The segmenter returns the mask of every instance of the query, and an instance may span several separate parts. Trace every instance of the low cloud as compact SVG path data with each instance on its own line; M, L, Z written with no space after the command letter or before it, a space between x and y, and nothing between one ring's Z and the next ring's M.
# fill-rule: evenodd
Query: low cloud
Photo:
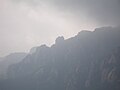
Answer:
M112 25L116 25L120 23L120 0L17 0L20 2L24 2L28 3L32 5L37 5L37 3L44 2L45 2L57 7L60 10L64 11L68 11L75 14L80 14L76 16L78 17L79 19L79 15L83 13L85 14L89 14L87 16L90 18L95 19L97 22L102 23L109 25L109 24Z
M0 52L0 56L6 55L7 54L11 52L20 51L28 51L31 47L43 44L44 43L48 45L50 45L55 42L54 41L57 36L62 35L66 38L73 36L78 32L83 29L93 30L96 27L108 25L119 25L120 21L120 1L118 0L1 0L0 3Z

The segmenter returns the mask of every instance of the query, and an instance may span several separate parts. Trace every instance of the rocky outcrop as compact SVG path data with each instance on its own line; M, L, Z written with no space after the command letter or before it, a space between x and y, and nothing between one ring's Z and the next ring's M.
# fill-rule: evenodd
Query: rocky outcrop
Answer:
M120 86L120 48L117 48L113 53L104 60L101 70L101 83L103 83L104 87L107 87L105 88L109 87L109 90L119 90L120 88L119 84Z

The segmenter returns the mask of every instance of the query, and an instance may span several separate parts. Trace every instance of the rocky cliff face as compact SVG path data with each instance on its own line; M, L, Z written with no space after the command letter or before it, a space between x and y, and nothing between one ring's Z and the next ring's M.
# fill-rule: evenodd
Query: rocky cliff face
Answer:
M116 55L114 53L111 55L114 49L115 49L120 46L120 29L116 28L106 27L102 27L104 28L99 28L94 31L95 32L84 31L80 32L76 36L66 40L65 41L63 37L57 37L56 42L53 46L49 47L45 45L36 48L35 52L28 55L20 62L17 64L10 66L7 74L9 79L4 80L0 82L0 84L1 90L31 90L110 90L116 90L120 89L119 85L119 66L120 64L118 63L120 58L118 51Z
M70 90L72 89L70 88L75 88L73 89L72 90L79 90L81 86L82 87L81 90L120 90L120 48L117 48L106 57L104 58L106 59L100 60L103 62L99 64L92 63L90 67L92 67L88 70L88 74L87 77L83 82L85 83L81 85L83 86L80 85L81 84L81 80L80 79L76 79L76 77L80 77L80 75L81 75L80 71L76 71L74 74L73 78L71 78L71 79L68 83L68 90ZM79 89L75 89L76 87L77 84L79 84L80 87L79 86ZM78 70L81 70L77 68L75 68ZM82 79L84 77L82 76L81 76Z
M104 88L109 88L109 90L119 90L120 88L120 48L117 48L112 54L105 59L102 65L101 70L101 83L103 84Z

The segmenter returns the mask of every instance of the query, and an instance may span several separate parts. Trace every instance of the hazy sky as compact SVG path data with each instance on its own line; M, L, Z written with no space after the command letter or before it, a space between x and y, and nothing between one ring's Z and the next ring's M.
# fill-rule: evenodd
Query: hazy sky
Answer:
M96 27L111 25L118 25L119 22L120 24L120 0L0 0L0 56L3 56L11 52L24 52L29 51L30 48L43 44L45 44L50 45L54 43L56 37L60 36L64 36L66 38L73 36L82 30L94 30L95 26Z

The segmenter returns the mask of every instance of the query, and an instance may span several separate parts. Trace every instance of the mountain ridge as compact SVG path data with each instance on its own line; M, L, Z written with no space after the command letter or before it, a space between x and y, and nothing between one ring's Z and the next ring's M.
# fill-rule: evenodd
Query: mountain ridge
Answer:
M104 76L105 75L108 77L110 74L104 74L104 68L105 58L111 56L110 54L116 49L120 46L120 29L118 28L107 27L103 27L101 28L95 29L95 31L83 31L79 33L74 37L68 39L64 39L64 37L58 37L56 40L55 45L54 43L51 47L45 46L47 45L42 45L39 47L37 47L35 52L31 54L29 54L20 62L16 64L10 66L7 73L8 77L9 78L4 81L4 83L0 82L2 86L0 87L4 88L0 90L10 90L8 89L15 90L50 90L80 90L102 90L107 90L105 89L113 90L118 90L120 89L117 85L118 88L116 89L116 85L115 87L112 83L112 88L110 89L109 85L111 85L108 82L104 83L101 81ZM110 68L108 64L105 64L105 68L106 67ZM109 57L108 59L107 63L109 61ZM11 83L8 82L13 82Z

